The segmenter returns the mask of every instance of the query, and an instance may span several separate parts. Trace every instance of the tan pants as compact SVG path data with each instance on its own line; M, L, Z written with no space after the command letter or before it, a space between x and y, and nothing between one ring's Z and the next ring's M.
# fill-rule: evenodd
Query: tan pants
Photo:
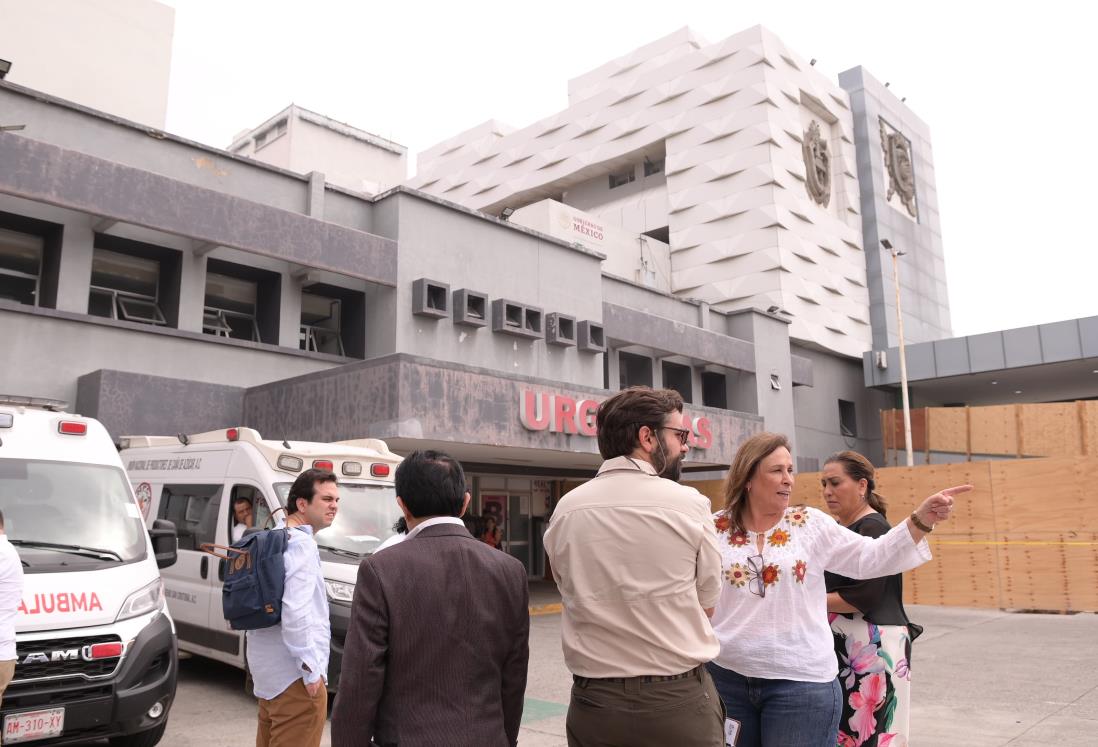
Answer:
M273 700L258 699L259 710L256 747L318 747L322 739L327 713L327 691L322 679L316 696L310 696L300 678Z
M0 661L0 703L2 703L2 698L3 694L13 678L16 664L16 660Z

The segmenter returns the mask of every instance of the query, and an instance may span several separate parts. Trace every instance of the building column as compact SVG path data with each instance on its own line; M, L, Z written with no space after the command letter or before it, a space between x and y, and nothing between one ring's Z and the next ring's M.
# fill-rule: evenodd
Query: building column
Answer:
M283 272L281 276L279 339L279 346L297 349L300 343L301 321L301 304L302 281L288 272Z
M61 259L59 263L56 304L58 310L87 314L91 281L94 237L93 221L98 220L93 216L87 216L64 224L61 246Z
M755 362L755 376L744 373L729 379L730 404L736 409L746 404L754 404L754 411L763 417L766 430L786 435L795 448L795 421L788 320L753 309L737 313L730 317L730 332L735 336L753 343Z
M184 252L181 261L178 324L179 330L201 333L205 300L207 258L206 254L197 254L193 252Z

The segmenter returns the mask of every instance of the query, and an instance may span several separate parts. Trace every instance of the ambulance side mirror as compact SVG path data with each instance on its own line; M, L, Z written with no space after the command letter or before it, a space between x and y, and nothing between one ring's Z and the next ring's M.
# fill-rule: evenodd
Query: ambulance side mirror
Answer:
M149 533L152 542L154 555L158 568L165 568L175 564L177 557L177 531L174 523L166 520L155 519Z

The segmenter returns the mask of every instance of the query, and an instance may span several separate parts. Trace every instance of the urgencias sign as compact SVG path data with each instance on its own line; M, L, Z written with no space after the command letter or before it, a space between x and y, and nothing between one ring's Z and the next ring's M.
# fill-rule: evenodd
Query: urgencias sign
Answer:
M596 412L602 400L588 398L578 399L559 393L542 392L526 389L521 392L520 411L520 420L523 427L531 431L545 431L587 437L597 436L596 421ZM696 417L684 411L684 427L689 430L688 445L693 448L706 449L712 445L712 428L710 420L703 416Z

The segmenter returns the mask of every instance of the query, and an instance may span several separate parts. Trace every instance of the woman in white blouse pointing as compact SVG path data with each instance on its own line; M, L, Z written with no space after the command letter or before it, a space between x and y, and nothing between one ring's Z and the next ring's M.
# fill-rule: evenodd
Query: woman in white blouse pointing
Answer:
M727 741L735 747L834 747L842 708L837 665L827 614L824 570L830 570L851 578L873 578L908 571L932 558L924 536L937 523L949 517L954 495L972 489L968 485L949 488L926 499L908 518L879 539L863 537L840 526L827 514L814 508L788 507L795 476L788 440L780 434L762 433L751 438L739 448L724 485L725 507L715 515L725 579L712 623L721 645L720 653L708 667L727 710ZM872 718L875 694L870 677L865 693L856 694L867 718Z

